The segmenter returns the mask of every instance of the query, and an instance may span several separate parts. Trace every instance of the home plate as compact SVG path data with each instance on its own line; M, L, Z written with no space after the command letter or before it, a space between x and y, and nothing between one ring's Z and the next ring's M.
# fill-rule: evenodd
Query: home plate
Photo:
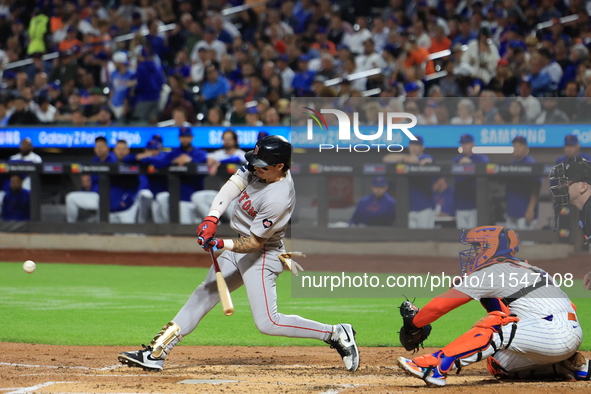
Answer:
M215 379L187 379L189 380L184 380L179 382L179 383L190 384L222 384L240 382L237 380Z

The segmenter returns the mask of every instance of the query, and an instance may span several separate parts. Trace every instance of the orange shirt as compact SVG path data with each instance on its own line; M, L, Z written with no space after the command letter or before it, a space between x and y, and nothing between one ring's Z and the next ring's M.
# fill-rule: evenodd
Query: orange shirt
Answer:
M327 44L329 48L329 53L334 56L335 54L336 56L336 47L334 43L332 41L328 40L323 43L323 44ZM317 43L312 44L311 47L313 49L320 49L320 44L316 42Z
M63 28L63 22L61 17L55 17L55 16L50 18L50 31L53 33Z
M427 62L425 70L425 76L434 73L435 71L434 65L432 61L427 61L429 55L429 53L427 49L423 47L418 47L416 50L409 52L405 64L406 68L414 66L420 65L426 61Z
M445 37L440 41L438 41L434 38L430 39L432 44L429 50L430 53L434 53L446 50L451 48L451 41L449 38Z
M64 51L69 50L76 45L82 48L82 43L79 39L68 40L67 39L60 42L59 47L59 51Z

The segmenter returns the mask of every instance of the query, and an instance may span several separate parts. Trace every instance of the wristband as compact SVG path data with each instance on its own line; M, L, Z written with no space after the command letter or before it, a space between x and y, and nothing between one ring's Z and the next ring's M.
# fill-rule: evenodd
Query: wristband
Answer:
M226 250L231 251L233 249L234 245L234 243L232 239L224 239L224 245L223 249Z

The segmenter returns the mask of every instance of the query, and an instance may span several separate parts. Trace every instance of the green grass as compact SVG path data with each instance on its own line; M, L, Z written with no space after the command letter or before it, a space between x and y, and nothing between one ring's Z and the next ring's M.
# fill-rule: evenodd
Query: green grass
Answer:
M138 267L97 265L39 264L34 274L26 274L22 269L22 263L0 263L0 315L3 324L0 333L0 341L70 345L113 345L134 346L149 342L162 326L173 318L205 275L206 269L169 267ZM307 318L331 324L342 322L352 323L358 332L357 339L360 346L400 346L397 333L401 325L398 309L402 298L315 299L291 298L290 287L290 275L286 272L278 279L279 311L286 314L298 314ZM236 312L231 318L224 316L219 305L207 315L193 333L185 338L182 345L236 345L259 346L323 345L320 341L267 336L259 333L254 325L243 287L232 294ZM485 313L479 303L472 302L442 317L435 324L426 346L444 346L473 325ZM591 299L575 299L583 328L591 328ZM586 336L582 349L591 350L591 339ZM418 299L416 305L423 306L429 300Z

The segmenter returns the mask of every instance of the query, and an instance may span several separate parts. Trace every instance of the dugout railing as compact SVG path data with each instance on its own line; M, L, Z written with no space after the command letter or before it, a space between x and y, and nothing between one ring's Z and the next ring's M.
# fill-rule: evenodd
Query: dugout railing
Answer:
M191 163L185 166L176 166L160 169L144 166L113 163L39 163L5 162L0 164L0 174L8 175L13 173L26 174L31 178L31 220L27 222L0 222L0 232L50 233L77 233L100 234L131 233L150 235L163 235L194 236L195 225L179 225L180 176L209 176L207 165ZM405 164L361 164L339 165L299 162L292 165L292 174L297 185L316 184L317 219L313 225L302 225L296 222L290 229L292 238L345 242L371 241L376 242L427 240L445 242L457 242L459 233L457 229L410 230L406 227L409 208L409 177L443 177L452 178L458 176L476 177L476 195L479 225L490 225L490 183L509 177L546 177L553 165L547 164L515 165L490 163L484 164L434 164L421 166ZM393 227L329 228L330 195L328 178L335 175L346 175L358 180L371 178L376 175L383 175L395 186L397 203L396 221ZM109 192L111 177L124 175L137 176L141 174L152 176L166 176L168 180L170 224L109 224ZM42 186L41 177L45 174L97 174L99 178L99 223L67 223L43 222L41 216L41 198ZM520 231L522 240L543 243L563 242L574 243L577 251L582 250L582 237L578 237L577 221L574 216L569 221L569 230L561 233L547 230ZM225 177L236 170L237 166L232 165L227 168L223 166L218 171ZM231 235L232 231L227 224L220 227L220 235ZM568 215L576 215L573 209Z

